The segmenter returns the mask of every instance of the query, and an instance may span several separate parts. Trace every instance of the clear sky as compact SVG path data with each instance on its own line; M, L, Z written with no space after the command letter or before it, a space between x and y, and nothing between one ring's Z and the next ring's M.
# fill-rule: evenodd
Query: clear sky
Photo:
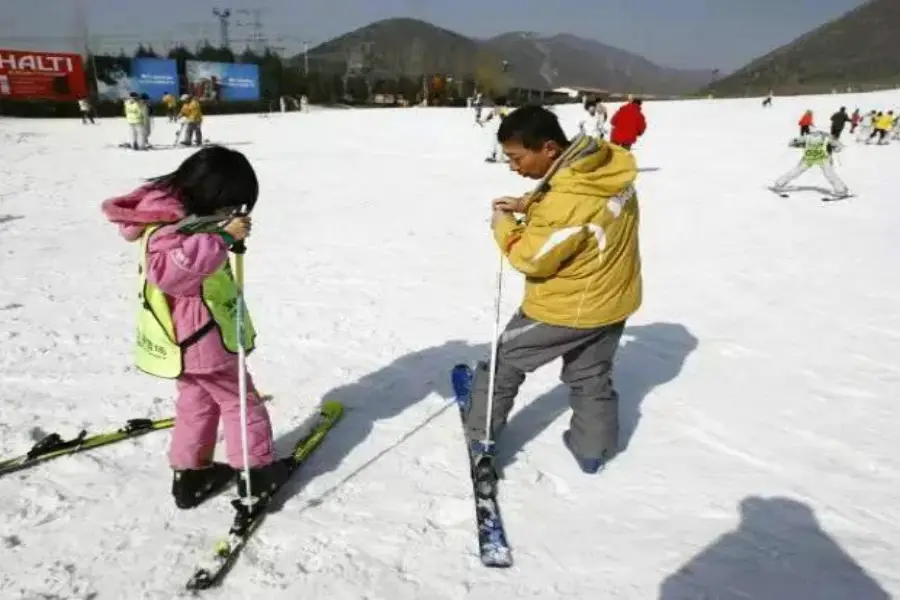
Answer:
M218 24L212 13L213 7L250 10L260 8L264 34L292 54L302 48L302 39L317 43L379 19L400 16L416 17L469 36L485 37L508 31L526 30L544 33L569 33L595 39L642 55L661 65L690 68L719 68L724 74L864 2L857 0L255 0L0 0L0 47L53 50L76 48L78 4L84 6L92 47L104 52L133 49L141 39L154 43L158 50L178 40L192 45L202 38L218 41ZM232 40L251 37L253 15L241 13L232 18Z

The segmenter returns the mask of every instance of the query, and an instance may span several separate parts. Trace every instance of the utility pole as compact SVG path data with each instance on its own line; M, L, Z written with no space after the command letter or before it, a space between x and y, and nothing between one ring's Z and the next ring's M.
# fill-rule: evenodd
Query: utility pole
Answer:
M238 26L244 26L249 25L252 31L248 37L251 42L251 48L256 54L260 54L264 53L268 40L264 34L264 27L262 19L263 9L254 9L250 10L244 9L236 10L236 14L249 15L251 19L250 23L240 22L237 23Z
M309 58L308 54L310 41L306 40L302 40L303 48L303 56L304 60L303 75L308 77L309 73Z
M218 18L220 27L220 47L224 49L230 49L229 30L231 11L230 9L219 10L218 8L213 8L212 12L214 16Z

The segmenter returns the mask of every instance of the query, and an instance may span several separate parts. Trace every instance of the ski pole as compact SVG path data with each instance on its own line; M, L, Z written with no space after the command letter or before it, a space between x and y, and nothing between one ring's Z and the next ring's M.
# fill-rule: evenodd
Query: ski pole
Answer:
M249 460L248 425L248 409L246 363L246 351L244 341L244 255L246 251L246 246L243 240L236 242L232 247L232 251L235 255L235 281L237 289L236 316L236 329L238 348L238 367L240 410L241 442L242 446L243 469L245 480L245 505L250 508L252 500Z
M485 438L480 442L483 452L492 455L494 442L492 430L495 378L496 378L498 347L499 345L502 286L504 267L504 255L500 252L500 260L497 272L495 299L495 306L489 375L486 414Z

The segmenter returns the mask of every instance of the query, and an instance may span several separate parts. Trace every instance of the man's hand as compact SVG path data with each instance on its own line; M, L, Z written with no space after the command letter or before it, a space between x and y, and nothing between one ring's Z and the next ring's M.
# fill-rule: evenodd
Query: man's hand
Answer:
M492 212L491 223L491 229L495 228L497 224L500 220L507 219L512 217L512 212L496 209Z
M524 213L525 211L525 197L513 197L505 196L494 200L492 203L493 210L497 211L498 210L511 213L513 212Z

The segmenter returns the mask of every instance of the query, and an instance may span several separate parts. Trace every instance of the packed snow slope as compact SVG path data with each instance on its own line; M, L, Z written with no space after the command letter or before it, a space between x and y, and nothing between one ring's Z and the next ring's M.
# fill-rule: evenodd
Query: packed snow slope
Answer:
M490 132L475 125L468 110L432 109L325 111L308 114L206 118L207 136L247 153L258 171L262 188L246 260L248 301L261 337L249 363L262 391L274 395L270 409L283 448L321 397L344 401L348 413L292 484L280 510L266 521L221 587L204 593L214 599L444 600L551 599L880 600L900 595L900 402L900 285L897 248L900 147L848 144L836 169L858 197L824 204L821 191L799 190L784 200L763 187L795 164L800 154L787 146L803 110L812 107L820 124L839 106L896 110L900 91L866 95L777 98L767 111L755 100L646 102L649 131L637 146L646 296L641 310L630 320L617 362L624 450L600 476L582 475L559 440L568 422L567 398L555 363L529 376L501 445L506 459L501 501L516 563L510 571L487 570L477 560L470 489L458 415L450 401L449 370L453 363L483 357L488 351L498 255L488 225L490 199L531 188L503 165L484 164ZM21 454L44 432L113 429L129 418L172 414L174 385L138 373L130 366L136 304L136 247L124 243L99 212L99 202L174 168L191 151L180 149L135 153L114 147L127 136L123 120L105 120L93 128L76 121L2 120L0 124L0 455ZM169 434L164 432L45 464L0 480L0 598L178 599L194 564L226 530L232 516L227 494L194 511L179 512L172 503L166 453ZM509 318L521 296L521 277L507 271L503 291L503 320ZM158 120L154 142L168 144L175 127ZM798 186L826 186L819 171L810 171ZM570 128L578 119L580 106L557 110Z

